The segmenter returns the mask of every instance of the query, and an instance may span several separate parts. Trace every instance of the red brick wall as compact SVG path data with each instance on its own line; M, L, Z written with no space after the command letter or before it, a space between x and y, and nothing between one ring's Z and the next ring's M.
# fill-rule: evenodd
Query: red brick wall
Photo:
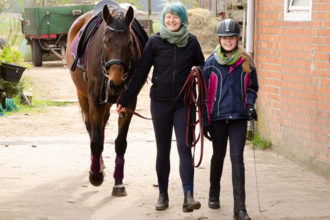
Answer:
M312 0L312 20L300 22L284 21L284 0L255 0L255 38L254 53L257 66L260 87L257 107L259 115L258 130L264 138L271 140L275 149L280 151L290 158L308 166L330 179L330 149L328 149L328 135L330 135L330 19L330 2L323 0Z

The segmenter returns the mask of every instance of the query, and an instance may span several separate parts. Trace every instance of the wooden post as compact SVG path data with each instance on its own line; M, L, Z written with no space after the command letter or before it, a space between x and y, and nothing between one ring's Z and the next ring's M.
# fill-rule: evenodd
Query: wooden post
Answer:
M151 14L151 0L148 0L148 31L149 37L152 33L152 23L150 19L152 18L150 18Z
M217 1L216 0L212 0L211 3L211 11L214 16L217 16Z

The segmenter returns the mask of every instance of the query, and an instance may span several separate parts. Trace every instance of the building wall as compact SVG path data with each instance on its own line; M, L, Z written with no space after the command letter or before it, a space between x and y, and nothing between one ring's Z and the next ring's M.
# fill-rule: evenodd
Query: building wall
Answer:
M289 21L284 21L284 0L255 0L255 36L254 51L260 87L258 95L257 108L259 116L258 131L263 137L272 141L274 149L301 164L305 165L330 180L330 151L329 147L330 121L330 2L323 0L312 0L312 20L295 22Z

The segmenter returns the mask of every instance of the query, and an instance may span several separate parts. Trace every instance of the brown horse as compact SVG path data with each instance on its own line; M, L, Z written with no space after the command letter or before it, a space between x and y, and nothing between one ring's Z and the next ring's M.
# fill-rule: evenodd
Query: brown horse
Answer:
M84 70L77 68L74 71L70 70L72 79L77 89L78 98L86 128L90 136L91 162L89 177L90 182L95 186L101 185L103 181L102 155L104 144L104 132L106 124L110 116L110 107L115 104L121 92L130 78L134 71L135 64L142 54L131 26L134 16L134 10L130 7L126 12L116 8L104 6L102 13L103 20L91 39L87 48L86 62ZM118 118L118 134L115 140L115 147L116 155L114 175L115 183L113 190L112 195L117 196L126 196L126 191L122 181L124 176L124 156L127 146L127 135L132 115L128 113L126 116ZM76 20L71 27L68 34L67 51L66 57L69 68L74 62L74 58L71 54L73 40L85 24L89 22L93 15L92 11L83 15ZM131 109L135 109L137 100L136 98L127 106Z

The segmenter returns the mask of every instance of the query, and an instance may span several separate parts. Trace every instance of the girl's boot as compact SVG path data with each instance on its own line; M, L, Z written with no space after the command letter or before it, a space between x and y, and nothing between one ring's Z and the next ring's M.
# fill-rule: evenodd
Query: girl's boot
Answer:
M234 204L234 219L237 220L251 220L251 219L248 215L245 204L245 175L244 164L233 164L232 167L232 182L233 186Z
M208 204L209 208L214 209L219 209L220 207L220 203L219 199L220 193L220 181L222 173L223 167L223 162L215 160L214 158L211 159L210 172L210 180L209 199Z

